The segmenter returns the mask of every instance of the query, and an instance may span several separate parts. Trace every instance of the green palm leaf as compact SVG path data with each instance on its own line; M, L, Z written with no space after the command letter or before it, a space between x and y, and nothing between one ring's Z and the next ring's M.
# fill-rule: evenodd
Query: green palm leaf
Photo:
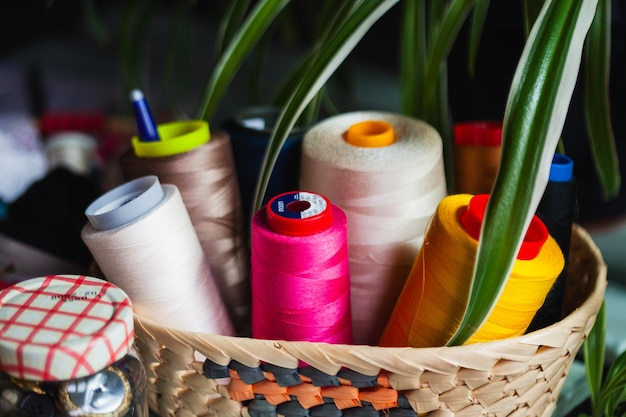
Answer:
M472 20L470 30L470 36L468 42L468 70L471 76L475 76L475 69L476 59L484 25L488 13L490 2L490 0L476 0L475 8L472 13Z
M424 120L438 130L443 140L445 168L448 190L453 188L452 138L447 85L447 59L451 48L467 16L477 0L455 0L451 2L431 2L428 8L424 0L417 1L407 0L404 4L403 17L401 29L401 42L400 71L402 95L401 109L404 114Z
M606 304L602 303L594 325L583 345L587 381L590 393L591 407L591 416L595 417L624 415L616 413L626 401L626 352L622 352L612 363L606 376L604 375L606 340Z
M198 118L202 119L211 120L231 81L244 59L255 46L270 25L290 0L260 0L237 33L233 35L228 45L219 59L203 93L198 112Z
M597 0L551 0L546 2L530 34L513 80L505 112L501 163L486 212L481 234L467 310L460 327L448 344L454 345L464 343L482 324L492 309L505 284L520 246L524 234L537 207L547 183L551 161L561 133L578 73L585 38L594 16Z
M616 196L620 188L620 177L614 136L611 124L608 88L609 83L611 0L600 0L595 18L590 30L585 51L585 115L587 131L589 136L594 163L603 189L605 198L609 199Z
M424 68L426 60L426 35L425 4L424 0L405 0L403 3L400 44L401 51L400 58L400 83L403 90L401 108L403 113L409 115L416 115L418 110L416 97L423 89L422 85Z
M587 381L589 387L591 404L593 409L597 408L603 380L603 369L605 361L606 329L606 304L603 302L596 318L595 323L586 340L583 346Z
M524 14L524 26L526 38L528 36L532 28L532 27L540 12L544 3L544 0L524 0L523 10Z
M340 28L358 0L345 0L339 5L333 8L333 3L329 8L326 3L322 9L322 15L319 19L324 21L325 25L320 25L320 32L317 37L317 39L310 52L298 64L285 80L275 96L272 100L273 105L279 107L285 104L304 76L309 70L313 62L317 59L320 52L328 39ZM329 98L322 88L317 96L308 107L308 111L303 116L300 120L302 125L306 125L313 121L319 112L317 111L322 102Z
M312 61L309 70L304 74L302 79L285 105L278 119L267 147L254 197L254 210L259 209L262 203L273 167L280 151L289 133L308 104L315 96L358 43L373 24L393 6L399 0L363 0L356 4L342 25L338 27L334 35L327 38L323 48L318 53L317 59Z
M216 57L220 57L224 52L227 46L232 40L245 17L247 11L250 4L250 0L237 0L229 3L226 7L223 18L220 20L220 24L217 33L215 45L215 49Z
M428 41L428 50L426 59L423 84L423 91L420 91L416 99L419 103L418 114L426 114L431 101L436 94L436 91L439 84L438 80L441 76L448 55L467 16L474 6L475 0L454 0L443 13L443 17L436 28L431 28L431 35Z

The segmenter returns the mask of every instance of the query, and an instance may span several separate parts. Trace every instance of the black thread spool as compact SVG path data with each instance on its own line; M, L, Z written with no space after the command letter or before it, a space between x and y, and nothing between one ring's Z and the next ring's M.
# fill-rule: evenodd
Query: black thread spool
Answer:
M252 211L254 193L264 156L275 124L280 114L280 109L272 107L251 107L235 115L224 124L223 129L230 135L235 167L238 179L242 205L245 219L249 221L254 215ZM269 198L299 188L299 182L301 149L305 126L295 126L287 138L280 151L269 181L267 190L262 205L268 204Z
M562 305L565 289L568 265L568 259L570 247L573 221L576 215L577 199L576 183L573 174L573 160L565 155L556 153L553 158L549 180L536 214L545 224L550 234L555 240L561 249L565 259L565 265L546 298L544 303L535 316L529 327L528 332L540 329L550 325L562 319Z

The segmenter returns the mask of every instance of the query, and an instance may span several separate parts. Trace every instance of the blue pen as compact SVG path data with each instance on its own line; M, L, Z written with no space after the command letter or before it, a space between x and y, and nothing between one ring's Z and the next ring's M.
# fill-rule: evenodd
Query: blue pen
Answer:
M151 142L160 141L160 139L158 131L147 102L141 90L137 89L133 89L130 96L134 112L137 126L139 139L143 142Z

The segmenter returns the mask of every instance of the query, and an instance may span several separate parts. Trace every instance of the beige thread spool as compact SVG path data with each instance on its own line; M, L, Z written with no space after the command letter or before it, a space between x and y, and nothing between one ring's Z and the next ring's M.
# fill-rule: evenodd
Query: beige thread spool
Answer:
M428 124L405 116L382 112L354 112L332 117L313 126L304 136L302 154L301 189L323 194L346 212L348 223L348 238L351 280L351 295L354 341L358 344L376 344L391 313L423 240L427 225L439 202L447 194L443 164L442 143L439 134Z

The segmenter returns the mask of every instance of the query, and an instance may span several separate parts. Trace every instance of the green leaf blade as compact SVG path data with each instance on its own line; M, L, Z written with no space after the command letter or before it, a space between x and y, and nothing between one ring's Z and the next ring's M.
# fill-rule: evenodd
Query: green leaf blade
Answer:
M234 75L240 66L244 59L259 41L266 30L278 15L289 2L289 0L261 0L252 11L241 28L232 38L213 71L202 96L198 112L198 118L207 120L211 120Z
M474 6L475 0L453 0L444 13L442 21L433 32L429 40L428 53L423 83L423 90L420 95L418 114L425 114L429 105L435 94L438 84L438 79L441 75L445 62L463 24L470 11Z
M470 36L468 42L468 71L472 77L475 75L475 71L476 59L484 26L490 5L490 0L476 0L476 4L473 12L472 13L472 18L470 30Z
M334 9L334 15L328 18L324 31L320 32L319 38L309 54L304 57L297 65L279 89L272 101L273 105L278 106L284 105L288 100L292 93L297 87L298 84L310 67L312 62L317 59L320 50L323 46L328 38L342 26L346 17L348 16L356 1L356 0L346 1L341 2L338 8Z
M485 215L479 243L470 293L466 313L459 328L448 344L462 344L480 327L493 308L508 278L526 230L543 194L548 179L550 166L563 126L578 74L584 41L594 13L596 0L553 0L547 2L530 34L513 81L505 113L503 133L502 155L500 166Z
M280 151L289 133L308 104L363 37L372 25L394 5L400 0L363 0L357 4L336 33L328 38L316 59L311 62L310 70L305 73L301 81L284 107L276 123L266 150L254 196L254 211L258 210L261 206L273 167Z
M604 301L599 311L594 325L583 345L587 383L589 388L592 407L594 410L598 403L601 392L601 387L603 379L603 370L605 359L606 333L606 307Z
M403 9L401 27L400 48L401 52L399 60L400 64L400 82L403 91L407 91L412 93L402 95L401 109L403 114L417 117L417 98L423 88L422 83L426 57L425 9L425 5L423 0L417 1L408 0L403 2Z
M611 2L607 0L600 0L597 13L591 27L585 51L585 98L584 102L586 126L589 137L594 164L601 183L605 199L614 198L619 192L621 184L619 165L612 126L608 91L609 87L610 43Z
M525 36L528 37L531 29L541 10L545 0L524 0L524 24Z

